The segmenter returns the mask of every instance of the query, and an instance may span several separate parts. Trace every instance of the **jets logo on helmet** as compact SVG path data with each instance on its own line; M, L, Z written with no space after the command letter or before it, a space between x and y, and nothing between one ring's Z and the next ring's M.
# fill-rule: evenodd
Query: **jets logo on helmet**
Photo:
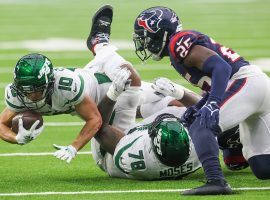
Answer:
M159 24L162 19L161 17L163 14L162 10L158 9L148 12L144 13L137 19L138 25L143 27L145 29L152 33L154 33L158 32L160 28L159 29Z
M46 57L44 64L40 70L39 72L38 79L41 79L44 74L45 76L46 84L48 81L48 79L47 74L48 76L51 72L51 70L49 66L51 64L50 59L49 61Z
M153 140L153 143L156 148L156 153L162 156L161 145L161 136L162 134L161 129L159 129L157 135Z
M187 129L180 123L178 118L173 115L169 114L162 114L157 116L151 125L148 132L151 138L153 150L159 160L164 164L168 166L179 166L185 163L188 158L190 154L190 140Z

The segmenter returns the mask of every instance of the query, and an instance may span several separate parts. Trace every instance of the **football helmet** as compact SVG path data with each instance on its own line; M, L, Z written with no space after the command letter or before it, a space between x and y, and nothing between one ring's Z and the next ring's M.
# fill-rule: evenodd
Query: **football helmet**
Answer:
M153 7L145 10L139 14L135 21L134 28L133 39L135 46L135 52L138 57L143 61L147 60L151 55L154 60L158 60L162 59L166 55L168 55L168 51L167 48L169 43L169 39L171 35L182 30L182 25L178 17L174 11L167 7L163 7L157 6L159 7Z
M168 166L175 167L184 164L189 157L190 153L190 140L187 129L180 123L178 118L173 115L169 114L164 114L157 116L149 129L149 135L151 138L153 148L156 155L160 161L164 164Z
M34 110L39 109L46 104L46 99L52 94L54 85L54 80L53 67L52 63L49 58L43 55L34 53L36 54L29 54L22 57L17 63L14 70L14 81L12 87L16 92L20 101L29 109ZM37 100L32 100L26 97L30 94L37 92L41 92L41 97Z

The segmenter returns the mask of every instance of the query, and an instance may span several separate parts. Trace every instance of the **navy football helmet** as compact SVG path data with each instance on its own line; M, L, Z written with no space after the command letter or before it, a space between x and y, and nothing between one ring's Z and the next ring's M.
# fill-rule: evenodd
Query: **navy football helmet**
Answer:
M168 54L167 47L169 43L169 37L173 34L182 30L182 25L178 17L174 11L167 7L163 7L157 6L159 7L153 7L145 10L139 14L135 21L134 28L133 40L135 45L135 51L138 57L143 61L147 60L152 54L153 60L159 60Z

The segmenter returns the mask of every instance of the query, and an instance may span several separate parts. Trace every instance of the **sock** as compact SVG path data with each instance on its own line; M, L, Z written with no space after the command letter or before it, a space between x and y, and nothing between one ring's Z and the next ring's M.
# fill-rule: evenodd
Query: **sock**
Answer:
M197 155L199 159L202 164L207 180L212 179L225 179L222 171L221 168L219 160L219 147L216 139L214 134L210 129L206 128L205 128L200 125L199 118L196 118L195 120L190 127L189 132L192 140L194 144Z

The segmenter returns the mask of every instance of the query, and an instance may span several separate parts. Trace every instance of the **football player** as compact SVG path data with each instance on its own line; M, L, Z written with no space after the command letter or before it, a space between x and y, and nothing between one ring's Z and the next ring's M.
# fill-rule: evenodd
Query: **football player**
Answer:
M218 157L218 145L216 139L216 135L240 124L240 136L243 147L243 153L256 177L260 179L270 179L270 136L269 132L270 116L270 85L269 78L256 66L252 65L246 60L234 51L217 42L208 36L197 31L189 30L183 30L182 25L176 13L169 8L160 6L147 9L141 12L135 21L134 28L134 41L137 54L141 60L146 61L151 55L154 60L160 60L165 56L169 56L173 67L189 82L200 87L203 91L209 91L209 95L196 105L189 108L185 113L182 119L188 121L189 125L189 131L197 153L198 157L202 164L207 180L206 184L200 187L187 191L182 194L189 195L218 194L231 194L232 190L225 180Z
M16 65L14 73L14 82L8 85L5 92L6 107L0 115L0 128L1 138L6 141L13 143L24 144L37 137L42 132L42 127L37 130L33 126L30 130L25 130L21 119L20 119L18 135L16 135L10 130L9 125L13 117L18 113L27 110L34 110L44 115L71 114L78 114L86 123L82 128L77 138L68 146L64 148L57 146L54 146L60 150L55 152L55 156L68 162L75 157L76 153L90 140L99 128L102 122L101 118L96 105L105 94L106 92L110 92L113 96L118 91L108 90L111 84L111 80L106 76L102 74L93 74L83 69L75 69L53 68L51 61L46 57L40 54L30 54L21 58ZM140 90L140 79L133 79L129 70L125 72L131 77L131 85L130 89L125 91L122 96L123 99L119 98L120 102L126 102L126 95L133 96L128 105L121 104L115 108L116 122L124 127L126 122L131 123L128 118L134 118L137 112L129 109L129 105L135 105L139 102ZM121 118L117 117L120 114Z
M198 159L187 130L180 121L180 117L185 111L185 107L168 107L163 110L158 112L151 116L123 131L114 126L109 126L109 121L116 99L106 95L98 106L100 112L103 120L103 124L101 128L95 136L98 143L92 143L91 149L95 160L100 168L113 177L134 179L149 180L179 178L187 175L199 169L201 165ZM118 92L128 88L126 84L127 79L120 75L112 83ZM187 93L184 95L188 98L194 98Z
M17 63L14 72L14 81L6 87L5 94L6 107L0 115L0 135L3 140L12 143L24 144L35 138L42 132L42 128L35 129L36 124L29 130L24 129L22 120L20 118L19 129L17 136L9 127L12 119L17 113L27 110L34 110L44 115L71 114L77 114L86 122L75 140L68 146L63 146L53 145L57 150L54 155L61 160L65 160L69 163L75 156L78 151L91 139L100 127L102 120L99 112L97 108L97 104L106 93L110 93L111 98L118 93L111 86L111 80L107 75L100 73L94 73L87 69L74 68L54 68L50 59L43 55L39 54L30 54L22 57ZM111 124L117 123L123 129L128 125L135 122L136 109L132 110L130 107L137 107L140 99L140 88L141 84L139 76L131 65L116 53L115 50L109 50L109 55L105 58L103 63L98 63L105 66L114 65L114 71L110 73L111 77L123 69L125 73L129 78L131 86L121 96L114 110L115 114ZM98 40L99 31L105 26L96 26L99 18L99 10L94 16L90 36ZM108 40L104 41L98 41L101 43L100 48L105 56L104 50L108 52L107 44ZM111 9L107 9L108 13L112 17ZM110 32L110 26L108 26L106 30Z

